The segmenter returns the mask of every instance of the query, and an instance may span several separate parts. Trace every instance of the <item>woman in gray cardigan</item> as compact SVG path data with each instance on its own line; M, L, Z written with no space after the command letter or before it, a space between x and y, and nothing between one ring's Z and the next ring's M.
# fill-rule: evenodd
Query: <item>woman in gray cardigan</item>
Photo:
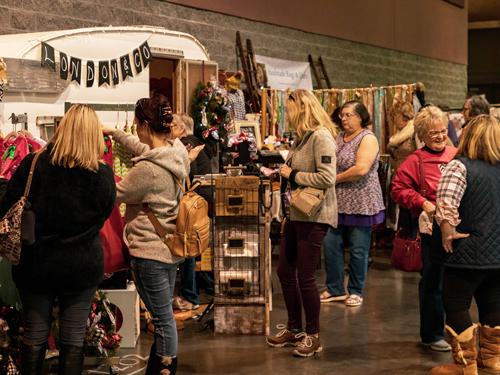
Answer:
M337 227L337 207L335 191L336 165L336 129L330 118L314 95L306 90L295 90L288 98L286 109L289 123L297 132L297 137L285 164L280 171L282 177L287 180L292 191L300 187L311 187L324 190L324 199L320 208L314 215L307 216L290 206L290 213L285 223L280 248L278 272L288 313L288 325L278 325L279 332L274 336L267 337L267 344L272 347L297 346L293 352L294 356L309 357L322 351L319 336L319 324L320 302L315 276L316 267L320 260L322 241L329 227ZM304 309L306 323L305 332L302 331L302 309Z

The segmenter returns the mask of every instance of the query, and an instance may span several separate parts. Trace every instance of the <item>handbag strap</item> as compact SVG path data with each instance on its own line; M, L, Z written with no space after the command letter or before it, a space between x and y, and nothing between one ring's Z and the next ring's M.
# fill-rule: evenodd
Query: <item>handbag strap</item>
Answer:
M425 187L425 180L424 163L422 158L420 154L417 152L416 154L419 160L420 178L420 180L419 185L420 183L419 190L420 193L424 198L428 190Z
M36 152L34 157L32 161L25 189L23 196L26 198L28 197L30 190L32 182L32 180L35 168L38 158L43 150L42 151Z
M142 205L143 211L147 214L148 218L150 221L159 237L163 240L167 234L167 233L157 218L152 211L148 203L143 203Z

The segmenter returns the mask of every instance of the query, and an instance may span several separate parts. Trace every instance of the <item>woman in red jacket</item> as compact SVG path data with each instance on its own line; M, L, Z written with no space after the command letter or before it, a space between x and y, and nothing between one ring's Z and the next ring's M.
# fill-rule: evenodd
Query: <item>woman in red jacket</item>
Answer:
M456 152L455 148L447 145L447 116L438 108L431 105L422 109L417 115L414 121L415 130L419 138L424 142L425 146L412 154L399 166L392 184L392 194L395 201L403 208L408 209L415 220L421 215L424 222L431 223L435 212L436 196L437 185L443 169L453 158ZM428 232L430 226L426 228L420 227L423 264L422 276L419 284L420 316L420 333L422 344L436 351L448 351L452 349L444 339L444 311L442 297L442 280L443 270L441 265L432 263L430 258L431 246L431 236L422 232ZM420 170L424 170L422 179ZM421 186L421 179L424 186Z

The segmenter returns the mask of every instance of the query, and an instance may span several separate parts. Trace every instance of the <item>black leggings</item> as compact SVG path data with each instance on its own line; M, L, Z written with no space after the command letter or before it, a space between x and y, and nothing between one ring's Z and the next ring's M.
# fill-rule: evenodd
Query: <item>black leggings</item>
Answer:
M34 346L41 346L46 343L51 326L52 318L52 308L57 297L59 304L59 320L60 342L65 345L69 345L82 347L84 343L84 337L86 329L86 323L90 310L92 300L96 291L96 287L84 290L72 292L34 292L22 289L19 291L23 306L23 310L25 322L25 330L23 341L25 345Z
M491 327L500 326L500 269L491 269L485 270L445 267L443 285L443 299L446 316L446 322L458 335L473 324L469 312L473 296L478 307L479 317L480 323Z

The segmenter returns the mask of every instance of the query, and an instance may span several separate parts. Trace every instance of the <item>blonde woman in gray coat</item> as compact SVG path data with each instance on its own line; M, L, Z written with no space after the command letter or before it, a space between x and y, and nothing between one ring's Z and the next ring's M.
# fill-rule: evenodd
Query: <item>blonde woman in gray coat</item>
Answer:
M330 118L314 95L307 90L294 90L287 99L286 112L289 123L297 132L297 137L285 163L280 170L282 178L287 179L291 190L303 187L311 187L324 190L324 199L318 211L309 217L292 207L285 223L280 248L278 272L288 313L288 325L278 325L279 332L274 336L267 337L267 344L272 347L296 346L293 355L303 357L309 357L322 351L319 334L320 299L315 277L316 267L320 260L323 239L329 227L337 227L337 207L335 191L336 167L336 129ZM303 309L305 313L305 331L303 331L302 313Z

